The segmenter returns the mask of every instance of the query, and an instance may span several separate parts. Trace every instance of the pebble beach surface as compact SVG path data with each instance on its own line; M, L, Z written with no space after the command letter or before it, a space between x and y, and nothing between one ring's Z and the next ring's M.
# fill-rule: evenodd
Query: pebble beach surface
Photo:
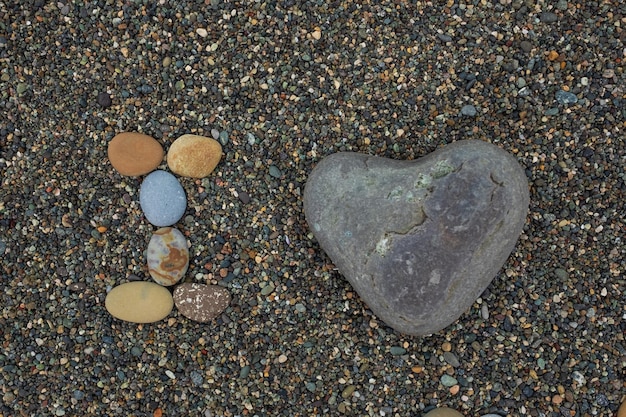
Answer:
M625 165L626 159L626 5L617 1L589 2L512 0L458 2L388 1L104 1L0 1L0 309L0 415L267 416L422 416L436 407L448 407L468 416L615 416L626 395ZM414 159L461 138L488 141L510 152L524 168L530 185L530 213L516 248L490 286L460 319L435 335L420 337L398 334L375 317L321 250L304 220L301 195L309 173L322 158L337 151L353 151L397 159ZM155 229L142 212L138 194L145 176L123 177L108 163L107 144L120 132L139 132L155 138L166 152L175 139L186 134L210 137L221 143L223 156L207 178L178 178L187 198L185 213L175 226L189 240L189 267L181 282L222 286L233 297L222 314L204 323L190 320L175 309L163 320L143 325L121 321L107 313L104 300L111 288L132 281L150 281L145 250Z

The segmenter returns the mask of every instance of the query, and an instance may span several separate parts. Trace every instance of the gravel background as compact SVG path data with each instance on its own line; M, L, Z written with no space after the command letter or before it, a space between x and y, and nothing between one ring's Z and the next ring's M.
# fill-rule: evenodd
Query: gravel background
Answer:
M504 416L613 416L626 391L625 170L626 82L626 5L618 0L593 2L504 0L463 2L385 1L252 1L96 0L86 1L0 0L0 229L1 293L0 414L4 416L120 415L147 416L311 416L315 415L418 416L436 405L448 405L470 416L494 413ZM514 154L526 169L531 189L531 205L526 228L513 255L482 297L453 325L430 337L407 337L394 332L374 317L316 244L303 218L301 194L309 172L328 153L349 150L401 159L415 159L448 142L471 138L490 141ZM120 177L106 160L107 142L121 131L139 131L156 137L165 147L185 132L220 138L226 155L212 176L199 181L182 179L190 205L179 227L189 237L192 257L187 281L225 285L234 299L222 317L207 325L191 322L174 312L165 321L150 325L125 324L110 317L103 306L107 290L120 283L148 277L143 253L154 228L143 218L138 202L140 179Z

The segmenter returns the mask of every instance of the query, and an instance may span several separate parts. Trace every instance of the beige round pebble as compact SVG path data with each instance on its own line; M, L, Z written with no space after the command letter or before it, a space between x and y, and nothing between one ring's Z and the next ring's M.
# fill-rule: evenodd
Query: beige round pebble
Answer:
M167 163L172 172L180 176L196 178L202 178L208 176L215 168L221 159L222 153L222 148L219 142L211 138L195 135L185 134L174 141L170 147L167 154Z
M445 407L442 407L432 410L423 416L426 417L465 417L461 413L453 409Z
M113 316L124 321L136 323L152 323L163 319L168 316L173 307L173 299L171 294L166 288L155 283L144 281L136 281L122 284L112 289L107 295L105 301L105 306L108 312Z
M231 297L227 290L222 287L215 285L207 285L195 283L184 283L176 287L173 297L175 305L182 315L192 320L200 322L207 322L219 316L226 308L230 304Z
M117 135L108 143L108 157L112 165L121 175L128 176L137 176L146 174L156 169L163 159L164 151L160 143L150 136L133 132L125 132Z

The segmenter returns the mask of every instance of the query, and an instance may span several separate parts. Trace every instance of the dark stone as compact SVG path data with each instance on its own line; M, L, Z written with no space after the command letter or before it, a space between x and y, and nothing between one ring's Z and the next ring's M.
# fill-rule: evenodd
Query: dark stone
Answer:
M98 104L104 108L107 108L111 106L112 102L111 98L108 93L104 92L100 92L97 97L97 100Z
M239 191L238 193L238 197L243 204L247 204L250 202L250 198L249 194L243 191Z
M486 288L509 256L524 225L529 203L528 184L523 170L512 155L489 143L473 140L454 142L416 161L400 161L354 153L342 152L330 155L320 162L310 175L304 191L304 208L307 221L322 248L375 314L399 332L416 335L430 334L445 328L460 317Z
M551 12L542 12L539 17L541 22L546 23L553 23L557 21L558 17L555 13Z

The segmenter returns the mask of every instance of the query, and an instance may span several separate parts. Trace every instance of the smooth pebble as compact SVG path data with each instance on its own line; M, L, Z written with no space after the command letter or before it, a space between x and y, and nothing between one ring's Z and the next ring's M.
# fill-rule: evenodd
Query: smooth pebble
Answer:
M184 213L187 205L185 192L181 185L174 175L164 171L158 170L148 175L144 180L140 189L140 205L148 221L152 224L159 227L170 226L180 220Z
M196 135L186 134L181 136L173 142L168 151L167 156L167 162L169 167L175 174L186 177L197 178L203 178L209 175L215 168L221 159L222 153L222 148L219 142L212 138Z
M463 417L463 414L453 409L445 407L441 407L430 411L423 416L426 417Z
M458 380L450 375L444 374L441 378L440 380L442 385L447 386L445 387L450 387L457 384L458 382Z
M464 105L461 109L460 114L461 112L461 115L469 117L473 117L476 116L477 112L477 110L475 106L471 105Z
M172 296L166 288L155 283L143 281L136 281L122 284L113 288L107 295L105 301L105 306L108 312L113 316L121 320L136 323L151 323L161 320L169 315L174 305Z
M563 90L559 90L555 95L556 100L561 104L573 104L577 103L578 99L576 95L570 92L565 91Z
M175 288L174 293L174 302L177 308L182 315L192 320L200 322L207 322L217 317L226 309L230 302L231 297L227 290L222 287L215 285L208 285L196 283L183 283Z
M112 165L121 175L128 176L137 176L146 174L156 169L163 159L164 152L160 143L150 136L133 132L125 132L117 135L108 143L108 157Z
M152 277L158 284L166 286L174 285L183 277L187 270L189 265L189 253L185 236L177 229L170 227L164 227L155 231L150 240L147 250L147 260L149 272Z

